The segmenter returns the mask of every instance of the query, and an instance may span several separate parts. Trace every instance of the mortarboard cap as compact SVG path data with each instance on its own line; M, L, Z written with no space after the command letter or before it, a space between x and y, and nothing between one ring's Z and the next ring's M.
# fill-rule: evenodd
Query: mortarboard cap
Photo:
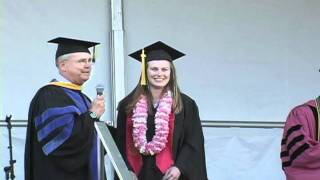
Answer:
M89 48L92 47L93 47L93 62L94 60L94 56L95 46L101 43L87 41L74 39L61 37L59 37L48 41L48 43L54 43L58 44L58 47L56 51L56 59L60 56L71 53L80 52L85 52L90 53Z
M185 54L175 49L160 41L154 43L139 50L133 53L129 54L129 56L141 62L142 61L141 56L143 50L144 50L146 57L146 61L159 60L164 60L173 61L185 55Z
M129 54L129 56L141 62L142 62L142 72L140 85L147 85L146 74L146 62L152 61L155 60L166 60L171 62L185 55L185 54L175 49L160 41L159 41L155 43L154 43L139 50L133 53Z

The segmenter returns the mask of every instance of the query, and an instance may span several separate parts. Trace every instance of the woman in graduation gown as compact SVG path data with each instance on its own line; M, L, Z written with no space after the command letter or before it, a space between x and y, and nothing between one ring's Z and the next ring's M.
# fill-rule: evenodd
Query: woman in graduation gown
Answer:
M193 180L206 180L207 178L205 159L204 142L203 133L199 116L198 108L194 100L179 91L176 79L175 68L172 61L185 55L160 41L128 55L135 59L142 62L142 72L141 81L133 91L119 103L118 109L117 128L115 132L115 140L121 154L130 170L141 180L154 180L167 179L174 180L178 179Z

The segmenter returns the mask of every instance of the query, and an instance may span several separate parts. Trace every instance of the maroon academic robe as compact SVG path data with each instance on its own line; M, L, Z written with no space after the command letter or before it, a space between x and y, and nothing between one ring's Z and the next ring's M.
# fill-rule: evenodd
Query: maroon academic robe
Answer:
M315 100L311 100L311 101L296 107L289 113L284 129L283 138L281 144L281 154L282 166L288 180L320 180L320 144L317 140L317 133L318 119Z

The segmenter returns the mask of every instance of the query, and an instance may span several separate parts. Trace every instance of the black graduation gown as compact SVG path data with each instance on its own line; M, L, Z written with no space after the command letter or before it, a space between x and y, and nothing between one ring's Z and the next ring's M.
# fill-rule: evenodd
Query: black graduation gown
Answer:
M146 180L153 179L157 180L157 179L161 180L164 174L159 170L159 169L156 164L156 160L155 156L150 156L142 155L143 165L143 166L140 173L139 174L138 178L141 180ZM153 113L148 115L147 124L148 131L146 132L147 142L150 142L152 139L155 133L155 115L156 109L153 109Z
M95 140L94 121L89 115L88 109L91 101L80 91L64 88L52 85L46 85L37 92L30 105L28 119L28 123L25 148L25 180L89 180L92 178L90 169L93 169L90 160L93 144ZM72 93L79 98L75 101L68 92ZM71 120L68 124L64 122ZM41 121L38 120L41 116ZM65 139L64 141L60 139Z
M180 180L206 180L207 178L205 159L204 142L203 132L202 129L197 106L194 100L184 94L181 94L184 108L180 113L175 116L175 126L173 137L173 152L174 166L178 167L181 173ZM127 117L125 111L126 106L132 97L132 93L131 93L119 103L118 109L117 128L114 132L114 138L121 154L129 169L133 170L126 157L126 121ZM162 174L160 170L156 167L155 158L143 156L143 160L144 164L139 177L140 180L149 178L142 178L141 173L154 180L161 179ZM153 125L154 126L154 115L149 115L148 120L153 120L148 126ZM150 134L154 135L154 127L153 130L147 132L147 138L150 138ZM150 164L147 169L146 164Z

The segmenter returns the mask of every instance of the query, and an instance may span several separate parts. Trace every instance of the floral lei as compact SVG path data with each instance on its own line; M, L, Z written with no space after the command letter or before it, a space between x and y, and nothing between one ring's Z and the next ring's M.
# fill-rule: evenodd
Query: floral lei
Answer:
M133 138L134 146L138 149L140 153L149 155L153 155L158 153L162 151L166 146L168 136L169 132L169 116L171 112L172 102L172 98L171 91L167 91L161 98L159 102L155 116L155 134L150 142L147 142L146 133L147 129L147 120L148 114L147 110L148 110L147 98L145 95L141 95L140 99L136 104L133 110L133 114L132 118L133 124L133 134L132 132Z

